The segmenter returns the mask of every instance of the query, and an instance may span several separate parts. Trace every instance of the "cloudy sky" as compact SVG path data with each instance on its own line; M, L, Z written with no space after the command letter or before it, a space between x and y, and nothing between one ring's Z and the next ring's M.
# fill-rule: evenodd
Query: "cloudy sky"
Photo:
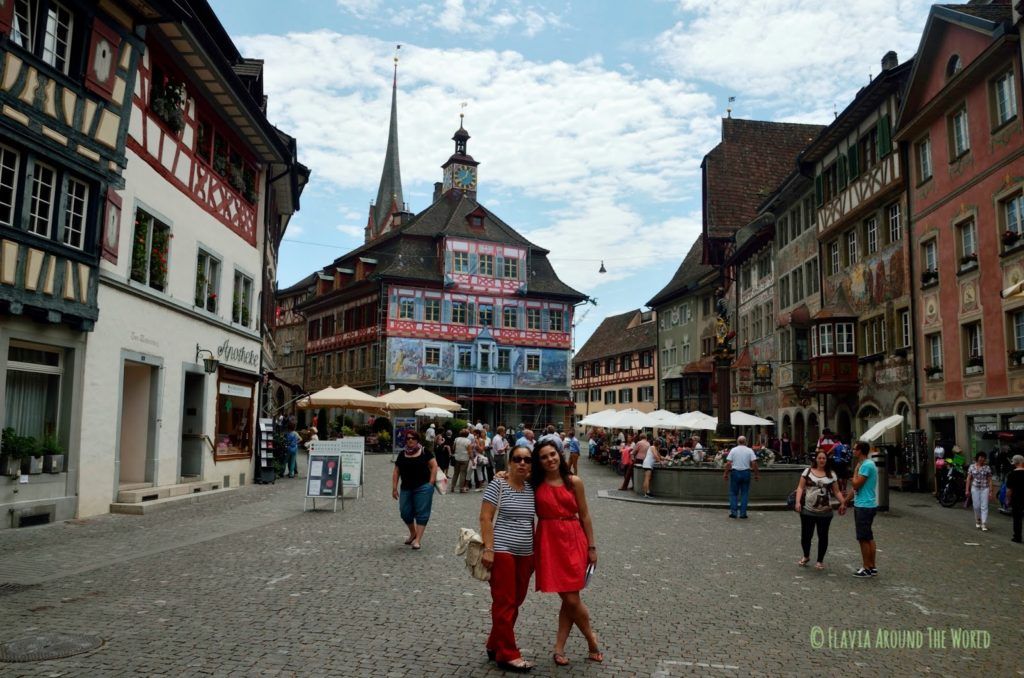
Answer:
M903 61L915 52L930 3L919 0L612 0L539 1L521 0L212 0L213 7L245 56L263 58L271 121L298 138L300 158L314 173L281 251L280 284L286 287L361 242L369 203L376 195L386 143L394 48L401 43L399 74L399 137L404 195L413 213L427 207L442 164L451 153L461 105L464 101L470 153L481 163L479 197L483 204L546 250L562 279L598 301L576 327L578 348L603 317L641 306L668 281L700 230L700 160L720 139L720 122L733 95L733 117L827 124L880 69L881 55L893 48ZM597 273L603 259L607 274Z

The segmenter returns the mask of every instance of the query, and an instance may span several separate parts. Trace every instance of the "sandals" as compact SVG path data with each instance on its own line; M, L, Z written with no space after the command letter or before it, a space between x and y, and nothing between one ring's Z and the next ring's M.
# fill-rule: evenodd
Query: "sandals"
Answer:
M496 666L502 670L519 673L525 673L531 671L535 666L535 664L529 661L520 658L509 662L498 662Z
M404 541L404 544L407 545L411 545L413 542L415 538L414 537L410 537Z
M815 569L819 571L822 571L826 569L826 568L824 564L825 563L819 562L815 564Z
M413 550L420 550L421 548L421 544L417 543L413 543L412 542L411 547Z
M554 663L559 666L568 666L570 663L570 661L563 652L554 652L552 658Z
M803 557L797 563L797 565L801 567L805 567L807 566L809 562L809 558Z
M588 652L587 660L597 663L602 663L604 659L603 652L599 650Z

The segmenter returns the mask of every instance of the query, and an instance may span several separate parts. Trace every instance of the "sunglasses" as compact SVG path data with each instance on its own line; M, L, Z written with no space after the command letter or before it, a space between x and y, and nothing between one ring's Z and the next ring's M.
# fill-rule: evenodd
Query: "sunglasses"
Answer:
M526 457L518 456L511 458L512 463L520 463L527 464L531 462L531 457Z

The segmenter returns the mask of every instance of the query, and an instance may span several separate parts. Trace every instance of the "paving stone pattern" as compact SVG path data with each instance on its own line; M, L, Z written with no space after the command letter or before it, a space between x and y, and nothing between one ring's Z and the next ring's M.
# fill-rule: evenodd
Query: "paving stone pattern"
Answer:
M488 587L469 578L452 549L458 527L475 525L481 494L438 496L421 552L401 545L406 533L390 494L390 466L386 457L368 457L365 498L346 502L344 511L302 513L302 482L283 480L272 486L249 486L216 500L142 516L110 516L52 526L0 532L0 642L45 631L98 634L106 644L90 653L38 663L0 664L2 676L251 675L314 676L481 676L501 673L486 661L483 645L489 625ZM586 644L577 632L566 647L573 666L558 670L550 658L558 608L557 595L530 593L516 629L525 654L540 663L534 675L680 676L881 675L1024 676L1019 654L1024 642L1024 548L1009 542L1009 519L994 514L990 533L976 531L968 511L940 509L928 495L893 495L893 511L876 519L880 577L863 581L849 576L859 562L851 515L834 520L826 573L799 568L799 520L790 512L754 512L748 521L728 520L724 511L631 503L597 498L597 490L616 487L619 479L607 468L583 463L581 470L590 495L601 559L590 589L583 593L607 656L603 667L585 661ZM982 629L991 635L988 649L955 649L948 631L944 648L896 649L874 648L878 627L900 631L958 628ZM872 648L828 648L828 628L871 632ZM814 647L812 627L823 629L825 648ZM26 589L2 584L36 584Z

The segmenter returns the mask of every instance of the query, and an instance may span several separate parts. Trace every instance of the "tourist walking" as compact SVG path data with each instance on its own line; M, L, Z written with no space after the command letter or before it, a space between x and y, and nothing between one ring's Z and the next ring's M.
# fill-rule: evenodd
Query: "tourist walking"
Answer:
M436 456L435 442L437 437L434 423L430 423L424 435L425 448L430 452Z
M451 431L445 431L445 434L436 434L434 450L435 458L439 468L447 475L451 465L453 449L453 439Z
M635 437L631 452L632 456L630 465L619 489L624 491L628 490L633 481L633 467L636 465L642 465L647 455L650 444L647 440L646 433L641 432ZM620 445L620 449L628 444L625 438Z
M632 435L629 435L626 442L620 448L620 463L623 473L623 480L619 489L623 491L628 490L633 480L634 459L633 454L633 440Z
M453 442L453 451L454 469L451 486L453 492L458 487L461 494L467 491L471 441L469 437L469 433L468 429L463 428Z
M854 576L863 578L876 576L876 544L874 539L872 526L877 510L877 467L869 457L870 446L864 442L858 442L854 449L854 458L857 465L853 475L852 483L855 494L854 501L854 511L856 538L859 543L862 557L862 567L854 572Z
M653 497L650 492L650 487L655 466L656 463L664 463L667 459L660 454L660 450L661 442L656 440L649 445L643 462L644 476L642 491L644 497L649 498Z
M1007 494L1005 499L1011 508L1013 527L1012 542L1022 543L1022 522L1024 522L1024 456L1018 454L1012 457L1011 462L1014 468L1008 475L1006 479Z
M554 443L544 442L537 445L532 454L533 464L531 482L534 488L538 521L535 538L536 554L536 587L538 591L559 593L561 600L557 632L553 652L553 661L561 667L570 663L565 653L565 645L573 625L580 629L588 643L588 660L601 663L604 657L590 623L589 611L578 593L586 586L588 565L597 565L597 549L582 480L569 473L568 467Z
M568 434L568 438L565 442L564 448L568 449L569 455L568 463L570 471L573 475L578 475L578 461L581 453L580 442L577 438L574 431L570 430Z
M811 542L815 530L818 537L817 558L815 567L818 571L825 569L824 558L828 547L830 523L833 517L831 497L835 497L839 503L838 511L840 515L844 515L846 502L839 488L838 476L833 470L827 453L820 449L816 452L813 464L802 472L797 490L795 509L800 516L801 524L801 544L803 555L797 564L804 567L809 563Z
M284 437L287 454L285 469L283 477L293 478L298 475L297 464L298 450L301 438L296 431L296 427L294 422L289 421L288 426L288 430Z
M987 456L985 452L977 452L975 459L975 463L968 468L965 484L965 495L970 497L973 506L977 529L988 531L987 521L989 499L992 493L992 472L987 463Z
M494 465L494 471L499 472L507 469L507 457L509 444L505 438L505 426L499 425L496 430L495 434L491 439L491 449Z
M530 429L524 429L521 436L516 440L515 445L518 446L524 446L532 451L535 445L534 438L534 432Z
M419 434L414 430L406 433L406 447L396 458L392 481L393 488L392 496L399 501L400 514L409 531L409 536L404 543L416 550L420 550L423 533L430 517L434 488L433 484L437 471L437 464L432 454L421 446Z
M723 476L729 483L729 495L730 509L729 518L747 519L747 510L752 471L755 480L759 480L759 469L757 464L756 455L751 448L746 445L746 438L740 435L737 439L737 445L731 449L726 458L725 468Z
M523 673L533 668L534 664L523 659L515 640L514 627L519 611L528 591L530 578L534 569L534 528L535 506L534 490L530 482L532 454L527 447L516 447L511 451L509 471L491 482L484 493L480 513L480 531L484 546L481 562L490 570L491 611L492 627L486 643L488 658L496 661L501 669Z

